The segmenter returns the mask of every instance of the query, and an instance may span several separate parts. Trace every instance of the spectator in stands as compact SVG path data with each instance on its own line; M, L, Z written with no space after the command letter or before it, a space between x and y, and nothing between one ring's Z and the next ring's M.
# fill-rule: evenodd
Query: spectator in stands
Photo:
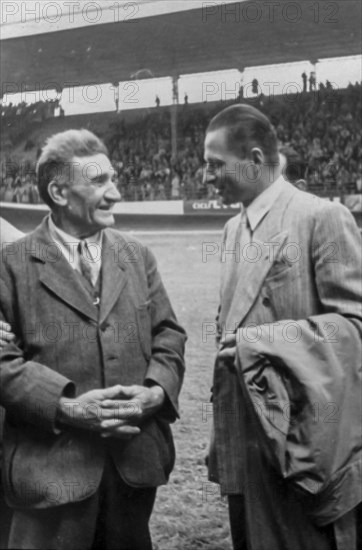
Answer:
M5 202L12 202L13 198L13 188L11 183L9 182L8 182L4 184L2 188L1 199L2 200Z
M165 190L165 186L163 182L161 177L159 176L157 180L156 187L156 200L163 201L167 199Z
M180 178L176 171L174 172L171 183L171 198L174 200L178 200L180 197Z
M30 196L31 183L29 179L22 184L20 198L20 202L23 203L31 203Z
M313 70L311 73L310 71L309 84L309 91L315 91L316 89L316 74Z
M29 202L32 204L36 204L40 202L40 198L38 188L35 181L34 180L30 180L29 189Z
M356 183L356 189L357 193L361 193L362 191L362 181L361 168L360 168L357 176Z
M22 184L20 178L16 180L13 186L13 191L12 202L17 203L23 202L22 201L22 193L23 195Z
M257 79L255 77L252 81L252 93L256 95L259 93L259 84Z

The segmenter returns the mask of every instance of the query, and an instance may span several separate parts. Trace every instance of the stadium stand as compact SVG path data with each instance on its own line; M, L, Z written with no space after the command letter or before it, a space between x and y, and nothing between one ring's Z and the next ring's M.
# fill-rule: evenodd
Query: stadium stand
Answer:
M34 105L11 105L1 108L2 128L2 143L0 200L5 202L36 203L40 201L35 182L35 163L40 148L48 136L65 129L85 127L92 130L105 140L118 175L118 186L124 201L131 201L214 198L216 191L202 183L203 146L204 134L207 123L214 114L232 102L224 102L180 105L178 109L178 158L171 157L170 109L166 107L116 113L103 113L66 117L57 102L40 102ZM338 196L362 192L361 173L362 169L361 130L359 122L362 110L361 101L361 84L357 83L343 90L334 90L328 82L317 91L285 96L264 96L242 101L257 106L271 118L276 128L281 150L288 159L288 176L291 181L305 180L308 190L320 196Z

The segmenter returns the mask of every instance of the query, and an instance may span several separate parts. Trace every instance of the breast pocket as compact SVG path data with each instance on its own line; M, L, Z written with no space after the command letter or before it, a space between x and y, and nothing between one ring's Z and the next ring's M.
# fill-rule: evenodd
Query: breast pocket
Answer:
M288 284L296 278L298 274L298 267L297 263L290 263L282 261L276 261L271 268L265 280L265 284L268 288L273 289L283 286Z
M140 346L146 358L146 359L150 359L152 352L152 325L150 308L151 304L150 299L144 303L140 305L136 308L136 313L138 329L138 333L140 342Z

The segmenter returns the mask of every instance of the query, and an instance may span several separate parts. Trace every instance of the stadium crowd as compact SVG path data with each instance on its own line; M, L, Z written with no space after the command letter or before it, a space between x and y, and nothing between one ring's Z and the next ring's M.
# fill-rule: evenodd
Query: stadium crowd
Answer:
M0 111L2 123L9 124L15 120L20 118L26 122L43 121L58 114L56 110L59 110L59 115L64 115L64 111L60 105L59 100L55 99L55 100L40 101L30 104L28 104L24 101L16 105L10 104L5 106L1 104Z
M322 195L348 194L362 191L362 151L360 146L362 134L360 122L362 112L361 99L361 84L357 83L344 90L337 90L321 85L318 91L308 92L285 96L265 96L261 93L257 98L242 101L258 107L273 121L276 130L281 151L288 159L290 181L304 179L309 190ZM173 158L171 152L171 132L170 111L166 108L157 108L145 111L142 117L126 124L121 115L117 114L105 135L92 126L91 130L99 134L106 142L118 176L118 187L124 201L195 199L211 199L215 197L215 191L212 186L203 184L203 145L205 130L211 117L230 102L193 106L185 103L178 110L178 158ZM0 200L8 202L37 203L40 199L36 188L34 167L36 151L41 144L29 142L34 149L34 160L19 164L9 154L3 159L0 192ZM12 106L9 112L2 110L2 118L21 118L24 126L38 116L54 116L54 109L58 107L54 102L48 102L43 106Z

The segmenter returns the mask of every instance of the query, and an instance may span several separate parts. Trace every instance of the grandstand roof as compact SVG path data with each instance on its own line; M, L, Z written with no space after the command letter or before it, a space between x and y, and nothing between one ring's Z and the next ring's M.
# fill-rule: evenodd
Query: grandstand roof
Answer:
M150 17L136 18L130 22L125 21L85 26L78 28L2 40L1 83L13 83L25 86L27 90L41 89L55 83L62 87L130 80L134 74L143 69L145 75L159 77L229 69L307 60L315 61L324 58L361 54L361 0L321 0L315 3L280 0L276 2L258 2L246 0L230 3L203 2L204 8L191 9L193 0L186 1L190 9Z

